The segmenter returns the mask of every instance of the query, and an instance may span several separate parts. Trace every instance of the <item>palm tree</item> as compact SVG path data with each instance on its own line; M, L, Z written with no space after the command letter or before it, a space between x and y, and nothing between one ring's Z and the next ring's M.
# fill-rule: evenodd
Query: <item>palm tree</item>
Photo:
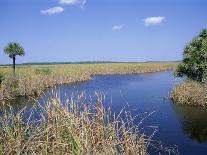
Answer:
M17 55L22 56L26 55L25 54L24 48L18 43L14 42L10 42L5 48L4 50L5 54L8 54L11 59L12 57L13 61L13 75L15 78L15 65L16 57Z

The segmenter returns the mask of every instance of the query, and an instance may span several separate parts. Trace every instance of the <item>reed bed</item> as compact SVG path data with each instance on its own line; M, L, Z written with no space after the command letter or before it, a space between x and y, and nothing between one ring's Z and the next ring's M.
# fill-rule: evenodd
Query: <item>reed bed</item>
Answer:
M19 112L15 114L12 108L3 110L0 119L0 154L56 154L99 154L116 155L120 154L135 155L145 155L150 147L157 151L163 150L169 153L175 153L174 150L167 149L163 147L152 145L152 139L154 132L150 135L147 136L140 125L142 122L137 125L133 124L135 117L133 117L128 113L123 111L116 115L112 114L110 105L108 108L103 105L102 96L98 95L97 104L83 103L81 99L85 95L80 94L77 101L72 99L67 101L67 103L62 104L60 100L57 96L51 97L44 107L39 104L35 104L33 108L30 109L30 114L25 120L24 116L27 109L23 109ZM123 115L124 114L126 119L123 119Z
M16 77L14 80L11 75L12 68L8 67L0 67L0 74L5 76L0 78L4 80L2 80L0 86L0 100L9 100L14 98L18 96L30 96L39 95L46 89L55 85L70 83L82 82L88 80L90 80L93 75L102 74L102 75L117 74L133 74L142 73L163 71L169 69L175 68L178 63L169 62L161 63L119 63L97 64L78 64L56 65L44 65L18 66L16 70Z
M198 106L205 107L207 106L207 84L203 83L201 83L194 81L190 80L186 80L186 81L176 86L172 92L171 95L172 100L177 104L186 105Z

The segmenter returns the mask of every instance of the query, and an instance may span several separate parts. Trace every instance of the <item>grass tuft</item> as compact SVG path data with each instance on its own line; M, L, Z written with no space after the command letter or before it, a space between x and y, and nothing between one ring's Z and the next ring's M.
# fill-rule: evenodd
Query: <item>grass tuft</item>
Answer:
M205 107L207 106L207 85L205 84L190 80L188 80L176 86L172 92L171 95L172 100L177 104L198 106Z

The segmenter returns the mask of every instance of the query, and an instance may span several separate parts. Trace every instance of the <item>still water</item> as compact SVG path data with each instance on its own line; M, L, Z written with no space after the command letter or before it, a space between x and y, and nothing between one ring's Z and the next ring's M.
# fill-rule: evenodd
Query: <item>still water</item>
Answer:
M207 155L207 109L185 106L180 106L173 104L169 97L169 95L175 85L183 81L182 79L173 77L173 71L167 71L163 72L131 75L113 75L107 76L100 75L94 76L92 80L83 83L71 85L62 85L55 88L59 94L62 102L65 102L68 98L84 91L86 96L86 100L93 100L96 91L105 95L105 100L103 101L107 104L112 104L112 112L119 112L124 107L129 110L131 110L133 115L141 114L145 112L154 113L145 119L143 126L159 126L158 131L153 138L155 140L161 141L163 145L171 146L177 145L181 155ZM48 90L43 97L39 98L39 102L44 103L50 95L53 90Z

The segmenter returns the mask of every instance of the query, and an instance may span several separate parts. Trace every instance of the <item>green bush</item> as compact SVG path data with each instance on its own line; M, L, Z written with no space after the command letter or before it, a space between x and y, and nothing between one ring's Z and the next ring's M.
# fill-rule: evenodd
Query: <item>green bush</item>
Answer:
M186 76L191 79L201 82L201 81L205 80L206 77L205 72L207 69L207 29L204 29L199 35L194 38L193 39L184 49L183 54L184 57L182 63L178 65L178 67L176 71L176 75L181 77L185 75Z
M52 70L48 68L37 68L36 70L35 68L35 73L38 74L48 75L52 73Z

